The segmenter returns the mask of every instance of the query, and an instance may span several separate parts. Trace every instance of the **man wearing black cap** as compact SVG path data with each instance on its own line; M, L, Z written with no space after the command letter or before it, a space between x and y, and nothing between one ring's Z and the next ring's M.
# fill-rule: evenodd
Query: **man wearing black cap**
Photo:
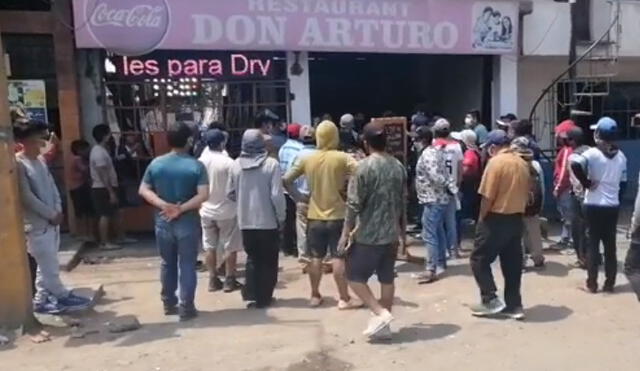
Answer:
M401 221L405 211L404 195L407 177L403 165L391 155L385 152L386 136L383 125L371 123L364 127L364 140L369 156L361 162L348 187L347 211L341 238L339 244L339 251L346 251L349 239L353 242L347 253L347 277L352 289L374 314L363 334L370 337L378 334L390 337L389 325L393 318L391 311L394 294L394 268L401 228ZM381 299L377 301L367 283L369 279L375 272L381 285Z
M478 305L471 308L474 316L484 317L501 313L515 319L524 319L520 292L523 258L521 243L523 234L523 215L528 202L531 185L531 178L528 165L515 151L509 150L509 140L505 131L495 129L487 137L485 145L491 158L487 165L478 191L482 198L478 225L476 231L475 245L470 260L473 273L480 290L482 302ZM507 306L496 295L497 290L490 266L499 256L505 283L504 295Z

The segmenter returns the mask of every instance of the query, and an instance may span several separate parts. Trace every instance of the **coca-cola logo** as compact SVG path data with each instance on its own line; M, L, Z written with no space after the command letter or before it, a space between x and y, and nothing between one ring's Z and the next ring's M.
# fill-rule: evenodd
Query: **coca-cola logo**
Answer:
M114 0L91 0L85 2L85 12L88 27L92 35L105 49L124 55L142 55L150 52L160 45L167 33L169 26L169 7L165 0L138 0L134 1Z

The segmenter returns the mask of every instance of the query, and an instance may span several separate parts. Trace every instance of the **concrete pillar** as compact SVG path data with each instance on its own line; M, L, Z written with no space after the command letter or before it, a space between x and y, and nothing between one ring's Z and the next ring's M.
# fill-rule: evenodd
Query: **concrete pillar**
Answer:
M312 125L311 111L310 96L309 67L308 52L299 52L298 62L303 72L299 75L292 75L291 68L296 61L296 52L287 52L287 74L290 81L290 88L294 98L291 103L292 113L292 122L308 125Z
M518 61L516 56L509 55L507 56L497 56L494 60L494 72L493 95L493 116L495 118L508 113L518 114Z
M101 57L101 51L89 49L78 49L77 54L78 77L80 93L81 115L81 136L86 140L93 143L92 130L96 125L103 123L104 119L103 111L100 102L104 102L101 82L103 66L104 62Z

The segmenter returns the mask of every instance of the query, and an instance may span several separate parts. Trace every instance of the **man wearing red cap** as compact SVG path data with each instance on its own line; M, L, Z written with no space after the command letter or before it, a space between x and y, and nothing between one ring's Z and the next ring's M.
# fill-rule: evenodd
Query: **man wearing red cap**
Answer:
M287 129L288 139L280 149L278 155L282 174L285 174L292 166L294 160L303 148L303 144L299 140L301 125L296 123L288 125ZM293 256L297 255L296 228L296 203L289 194L285 194L287 206L286 219L283 232L281 250L284 254Z
M563 222L560 242L554 246L559 249L570 248L571 238L571 222L572 218L571 207L571 188L569 162L568 160L573 150L568 139L568 132L577 127L573 120L565 120L558 125L555 130L556 141L559 149L556 158L553 177L554 183L553 194L557 202L557 206Z

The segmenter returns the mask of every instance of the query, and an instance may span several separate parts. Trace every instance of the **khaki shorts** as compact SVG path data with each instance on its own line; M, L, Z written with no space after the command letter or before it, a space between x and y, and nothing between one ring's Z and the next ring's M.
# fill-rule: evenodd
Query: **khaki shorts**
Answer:
M242 251L243 247L241 233L238 227L237 219L236 218L225 220L214 220L202 216L203 246L204 251L215 250L224 254L225 256L234 252Z

